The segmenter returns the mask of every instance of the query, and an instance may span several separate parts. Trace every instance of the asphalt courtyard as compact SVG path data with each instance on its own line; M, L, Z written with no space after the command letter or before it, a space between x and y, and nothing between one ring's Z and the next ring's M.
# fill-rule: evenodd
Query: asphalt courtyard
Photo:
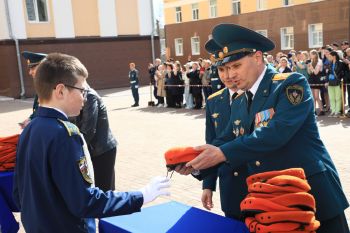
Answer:
M108 110L110 126L119 143L116 164L116 186L118 191L125 191L138 190L148 183L152 177L167 174L165 166L164 153L167 149L176 146L192 146L204 144L205 110L194 110L148 107L147 104L150 98L149 87L142 87L140 91L140 107L134 108L129 107L133 102L130 89L125 88L102 90L98 91L103 98ZM318 124L321 136L337 167L346 195L350 199L350 125L350 118L330 118L322 116L318 118ZM163 203L172 200L202 209L201 198L201 183L190 176L182 176L174 172L171 183L171 196L159 198L147 206ZM31 112L33 99L17 100L0 98L0 136L7 136L21 132L17 123L24 120ZM219 196L217 191L214 195L214 208L212 212L222 215L220 208ZM346 210L348 222L350 222L350 209ZM19 232L24 232L22 228Z

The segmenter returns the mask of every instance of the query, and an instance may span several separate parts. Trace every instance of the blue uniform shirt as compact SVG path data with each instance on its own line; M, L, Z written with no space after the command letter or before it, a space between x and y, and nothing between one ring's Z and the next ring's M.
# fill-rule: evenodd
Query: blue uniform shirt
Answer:
M93 186L91 178L87 171L86 157L82 148L83 142L79 131L75 125L70 123L64 115L56 110L49 108L39 107L36 112L36 116L23 131L20 137L17 149L17 157L14 181L14 199L21 212L21 219L26 232L33 233L41 232L62 233L95 232L94 218L99 218L117 215L128 214L139 211L143 203L143 197L141 192L122 192L118 193L112 191L104 192Z

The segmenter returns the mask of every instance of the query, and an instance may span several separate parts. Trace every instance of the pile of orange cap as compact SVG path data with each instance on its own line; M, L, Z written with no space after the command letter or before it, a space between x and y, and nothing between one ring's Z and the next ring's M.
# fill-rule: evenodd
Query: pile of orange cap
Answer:
M16 147L18 142L19 134L14 135L6 137L0 137L0 171L9 171L13 170L15 166L16 156Z
M166 151L164 155L166 162L166 167L168 168L168 172L174 170L177 165L183 165L197 157L201 152L196 150L192 147L173 147Z
M293 232L297 233L306 232L316 232L321 223L315 219L316 206L314 197L308 193L311 188L306 179L303 169L299 168L292 168L286 170L265 172L253 175L247 178L248 191L249 193L240 205L241 210L245 218L245 222L250 232L263 233L272 233Z

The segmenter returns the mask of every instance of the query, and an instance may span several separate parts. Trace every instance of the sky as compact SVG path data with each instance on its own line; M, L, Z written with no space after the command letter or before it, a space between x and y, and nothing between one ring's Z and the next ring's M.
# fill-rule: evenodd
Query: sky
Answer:
M164 5L163 0L153 0L154 15L154 19L157 20L159 20L160 24L161 29L163 26L164 28L164 18L163 3Z

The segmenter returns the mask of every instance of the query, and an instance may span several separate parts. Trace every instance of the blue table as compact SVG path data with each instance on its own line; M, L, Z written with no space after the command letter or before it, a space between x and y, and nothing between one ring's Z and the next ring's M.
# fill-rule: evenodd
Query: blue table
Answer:
M188 206L177 202L168 202L168 203L157 205L142 209L141 212L128 215L104 218L99 221L99 233L124 233L128 232L137 233L163 233L167 232L172 233L181 233L192 232L210 233L215 232L226 233L230 232L241 233L247 233L249 232L245 225L241 222L237 221L193 207Z
M12 195L13 179L13 172L0 172L0 220L1 232L4 233L13 233L18 232L19 228L19 224L16 221L12 213L13 212L18 212L18 210L13 201Z

